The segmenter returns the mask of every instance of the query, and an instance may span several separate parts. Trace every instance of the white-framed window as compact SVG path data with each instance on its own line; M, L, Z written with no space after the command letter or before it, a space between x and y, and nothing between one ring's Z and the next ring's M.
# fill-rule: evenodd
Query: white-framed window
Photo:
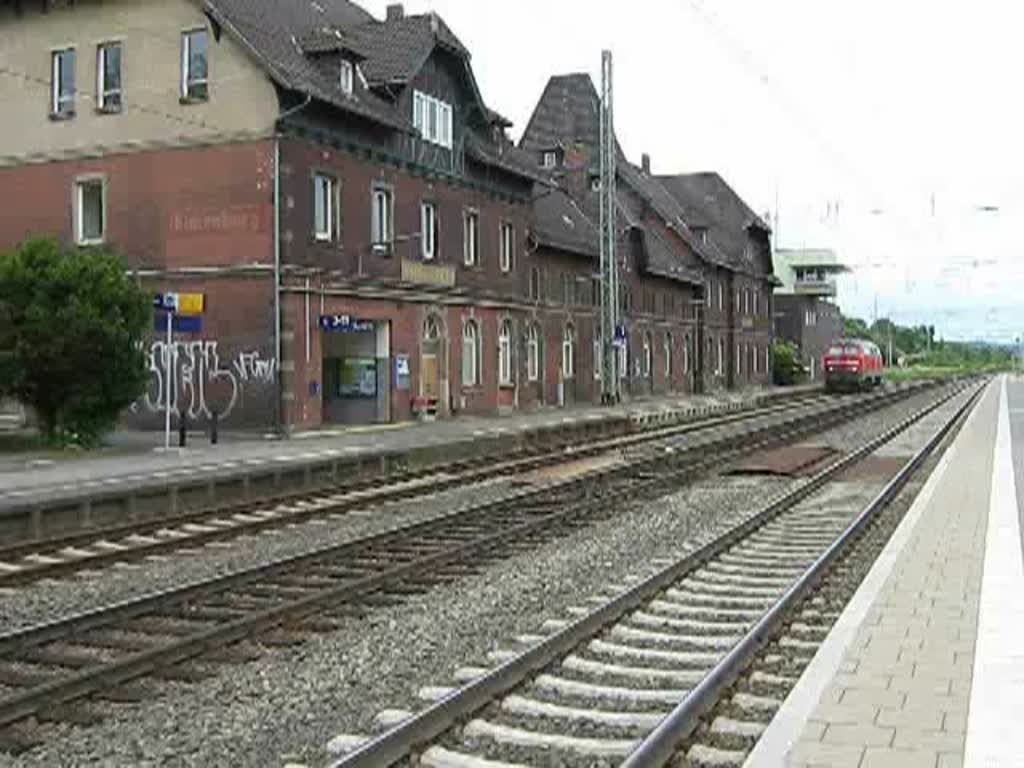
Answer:
M480 266L480 225L479 213L473 209L465 213L464 220L464 262L466 266Z
M724 310L724 283L720 282L718 285L718 307L719 311Z
M748 353L752 354L751 355L753 368L753 373L757 376L760 372L759 367L759 357L757 353L756 345L752 348L748 348Z
M570 379L575 377L576 347L576 336L574 326L568 323L563 330L562 351L562 371L564 379Z
M760 289L755 289L753 292L753 313L756 317L760 312Z
M479 385L482 379L481 372L482 359L481 352L481 332L478 323L471 319L465 322L463 330L462 382L464 386L471 387Z
M435 316L431 315L425 319L423 330L423 340L426 342L436 342L441 340L441 324Z
M339 86L342 92L348 95L352 95L354 88L354 65L350 60L342 59L339 65Z
M816 325L816 319L817 321L816 313L810 310L805 310L805 326L812 326Z
M499 384L507 386L513 383L512 347L513 327L511 320L505 320L500 324L499 333L498 351L499 355Z
M563 273L561 277L562 289L562 303L566 306L572 306L574 303L574 276L569 273Z
M535 266L530 269L530 286L529 295L532 300L539 302L541 299L542 288L541 275L541 271L539 267Z
M742 344L738 343L736 345L736 373L738 377L742 373L743 366L742 353Z
M720 338L718 342L718 352L716 374L719 375L724 375L725 367L725 340Z
M764 352L765 352L764 358L765 362L765 372L766 374L771 372L771 350L770 345L766 345Z
M120 111L122 104L122 45L117 42L98 44L97 51L97 83L96 92L98 109L105 112L115 112Z
M513 267L515 240L514 229L511 223L505 222L501 222L499 229L500 253L500 269L504 272L510 272Z
M183 99L191 101L205 101L209 98L208 34L207 29L198 29L183 32L181 48L181 95Z
M615 346L618 372L620 378L627 378L629 374L629 348L627 339L621 344Z
M389 247L393 242L393 195L390 189L383 187L375 187L371 195L371 240L375 249L383 249Z
M691 338L689 334L687 334L684 339L683 354L683 374L689 374L690 370L690 356Z
M706 307L710 309L713 303L713 285L710 280L706 284L705 297L705 301Z
M653 368L653 346L650 332L645 332L643 338L642 376L647 377L651 377Z
M537 326L534 324L529 326L526 339L527 377L530 382L535 382L539 380L540 370L540 335Z
M80 245L101 244L105 238L106 212L106 190L104 180L100 178L91 178L76 181L74 191L75 215L75 228L76 242Z
M593 364L594 370L593 372L595 380L601 380L603 376L603 366L604 354L603 337L600 330L595 330L593 340Z
M430 202L422 202L421 207L421 256L424 261L432 261L437 257L439 241L439 220L436 205Z
M413 120L414 126L424 140L451 149L453 136L453 113L451 105L444 101L419 91L414 91L413 100Z
M666 378L670 381L673 374L672 368L673 362L672 350L673 340L671 333L666 332L664 339L665 371Z
M319 241L329 241L335 239L338 232L338 203L337 182L335 178L326 174L316 173L313 178L313 186L314 204L313 208L314 218L314 238Z
M749 289L744 289L744 314L751 314L751 297Z
M74 115L76 94L75 77L76 59L75 48L53 51L51 66L51 113L56 116L70 117Z
M555 168L557 165L557 154L553 151L544 151L542 155L542 166L547 169Z

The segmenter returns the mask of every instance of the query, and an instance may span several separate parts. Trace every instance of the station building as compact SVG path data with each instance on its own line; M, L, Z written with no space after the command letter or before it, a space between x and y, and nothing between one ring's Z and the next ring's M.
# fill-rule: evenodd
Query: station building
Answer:
M780 284L775 294L776 309L775 328L777 336L793 344L797 349L800 362L811 382L823 381L821 362L830 345L843 336L843 321L836 299L838 294L837 277L849 271L840 261L834 252L826 249L777 249L774 254L775 268Z
M0 187L6 206L0 221L0 249L33 234L49 234L79 245L106 244L120 251L139 283L154 292L200 292L206 305L200 320L177 328L170 345L157 333L150 345L151 388L125 418L141 428L160 426L166 400L196 424L217 416L229 428L315 429L325 425L403 421L423 412L440 418L597 401L601 395L597 311L596 91L588 76L552 77L518 146L508 137L510 122L488 106L474 77L470 53L437 14L408 15L396 4L380 20L348 0L169 0L165 2L0 0L0 93L6 108L0 127ZM772 274L768 229L717 176L693 198L687 177L660 178L622 158L620 162L619 240L627 337L618 366L627 397L767 384ZM562 95L579 111L569 115L558 105Z

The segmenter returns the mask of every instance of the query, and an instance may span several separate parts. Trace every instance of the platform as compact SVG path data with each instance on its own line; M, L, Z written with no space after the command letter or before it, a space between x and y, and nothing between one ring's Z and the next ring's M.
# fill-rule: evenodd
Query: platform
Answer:
M150 435L150 442L129 453L64 459L42 463L0 455L0 542L13 542L133 520L270 498L290 493L316 491L345 480L373 478L399 469L416 469L469 458L507 455L519 449L586 442L671 423L680 423L707 415L733 412L783 398L814 393L817 387L796 387L688 397L655 398L613 408L589 407L515 414L491 418L468 417L425 424L399 424L312 433L288 440L244 440L213 445L197 441L187 451L155 452L152 445L160 436Z
M746 762L746 767L825 766L840 768L931 768L1024 766L1024 573L1021 530L1024 446L1024 379L1002 377L990 385L915 500L900 526Z

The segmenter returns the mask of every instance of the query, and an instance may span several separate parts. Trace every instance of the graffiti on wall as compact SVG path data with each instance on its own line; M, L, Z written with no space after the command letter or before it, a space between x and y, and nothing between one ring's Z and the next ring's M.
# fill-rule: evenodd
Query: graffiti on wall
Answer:
M172 413L177 414L184 411L190 420L210 419L215 411L220 419L227 419L234 410L246 388L264 387L276 381L277 361L273 358L265 358L257 351L238 353L234 360L222 360L218 341L214 340L172 341L155 341L149 346L148 357L151 380L149 390L141 400L141 405L152 414L165 412L169 394Z

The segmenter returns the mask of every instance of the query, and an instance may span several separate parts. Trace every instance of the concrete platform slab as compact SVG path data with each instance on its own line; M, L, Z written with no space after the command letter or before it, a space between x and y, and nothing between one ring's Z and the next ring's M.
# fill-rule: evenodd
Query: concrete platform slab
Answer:
M1012 430L1006 377L993 382L920 492L910 510L747 761L745 766L969 766L1024 766L1024 728L1020 728L1020 712L1024 711L1024 562L1022 556L1018 486L1015 438L1024 440L1024 387L1014 394L1021 406L1020 436Z

